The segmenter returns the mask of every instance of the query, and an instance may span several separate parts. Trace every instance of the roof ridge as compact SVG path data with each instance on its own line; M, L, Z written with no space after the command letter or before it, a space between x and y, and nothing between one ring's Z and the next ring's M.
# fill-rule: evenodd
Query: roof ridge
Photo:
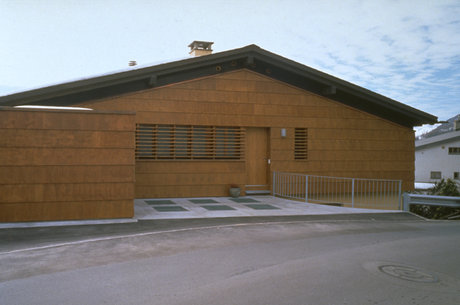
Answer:
M151 66L108 74L49 86L16 93L0 97L0 106L11 106L27 104L58 105L67 105L77 104L83 101L104 98L110 96L162 86L199 77L213 75L228 71L246 68L256 72L323 96L389 120L405 126L416 126L427 123L437 123L437 117L372 91L290 59L266 50L255 44L251 44L243 47L202 56L183 59Z

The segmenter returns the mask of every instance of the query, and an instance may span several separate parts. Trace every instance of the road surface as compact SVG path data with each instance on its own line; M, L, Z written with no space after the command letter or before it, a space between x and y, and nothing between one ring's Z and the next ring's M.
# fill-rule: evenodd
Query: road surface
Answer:
M278 221L274 218L268 222L240 221L232 223L207 223L153 230L144 229L112 234L72 234L72 238L35 238L28 242L18 233L18 243L14 242L14 230L10 232L9 241L0 247L0 305L16 304L158 304L203 305L210 304L273 305L338 304L460 304L460 222L426 221L413 219L401 220L373 220L368 218L349 220L318 219L307 221L295 218ZM55 235L61 229L54 228Z

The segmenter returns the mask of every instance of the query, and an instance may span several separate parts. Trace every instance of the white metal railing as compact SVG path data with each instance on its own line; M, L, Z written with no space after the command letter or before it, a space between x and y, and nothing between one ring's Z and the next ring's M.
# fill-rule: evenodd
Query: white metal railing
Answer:
M403 207L404 211L410 211L410 204L428 205L435 206L444 206L449 207L460 208L460 197L446 196L429 195L417 194L404 193Z
M364 208L389 209L401 209L401 180L370 179L320 176L293 173L273 172L273 195L288 198L305 201L305 202L320 203L339 204L345 206Z

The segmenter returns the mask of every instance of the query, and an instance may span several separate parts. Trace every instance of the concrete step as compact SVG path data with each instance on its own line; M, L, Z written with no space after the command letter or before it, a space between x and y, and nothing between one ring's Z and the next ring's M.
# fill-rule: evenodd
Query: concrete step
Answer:
M259 195L270 195L271 193L271 191L269 190L246 190L245 192L247 196L252 195L250 196Z

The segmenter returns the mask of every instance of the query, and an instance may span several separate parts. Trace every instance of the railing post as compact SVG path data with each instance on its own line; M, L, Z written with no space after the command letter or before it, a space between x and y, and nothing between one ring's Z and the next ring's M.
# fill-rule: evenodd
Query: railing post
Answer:
M274 170L273 174L272 187L272 195L275 196L276 194L276 173Z
M402 209L401 205L401 201L402 197L401 199L402 185L402 180L399 180L399 184L398 199L398 205L399 205L398 209L400 210Z
M305 175L305 202L308 202L308 175Z
M282 183L280 183L281 189L280 194L282 195L280 196L285 196L286 190L286 175L284 172L281 176Z
M352 208L354 208L354 188L355 180L356 179L352 178Z
M410 210L410 194L405 192L403 195L403 210L407 212L411 211Z

